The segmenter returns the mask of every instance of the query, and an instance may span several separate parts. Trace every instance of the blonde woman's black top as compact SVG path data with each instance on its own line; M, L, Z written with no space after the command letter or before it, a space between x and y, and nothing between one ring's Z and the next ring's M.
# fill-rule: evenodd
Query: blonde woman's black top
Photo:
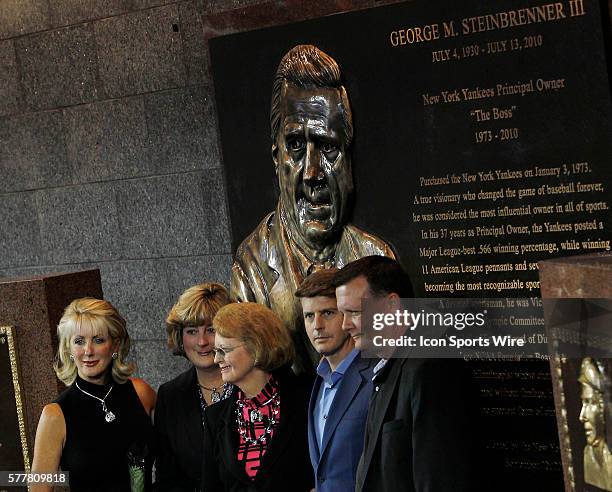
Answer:
M84 392L103 399L112 385L95 385L77 377L76 381L55 400L61 407L66 424L66 438L60 462L61 470L70 472L70 486L72 492L85 491L104 491L109 492L130 490L130 464L137 466L145 464L146 485L150 485L150 460L153 438L151 421L142 404L131 381L122 384L112 383L113 387L104 401L108 412L105 412L100 401ZM109 411L115 418L110 418Z

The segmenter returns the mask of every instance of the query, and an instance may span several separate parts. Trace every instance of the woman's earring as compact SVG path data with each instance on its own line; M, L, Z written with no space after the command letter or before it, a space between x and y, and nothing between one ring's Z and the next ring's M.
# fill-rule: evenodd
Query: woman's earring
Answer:
M69 357L71 361L74 361L75 359L73 354L70 354Z
M113 352L112 355L112 359L115 360L118 358L118 354L117 352Z

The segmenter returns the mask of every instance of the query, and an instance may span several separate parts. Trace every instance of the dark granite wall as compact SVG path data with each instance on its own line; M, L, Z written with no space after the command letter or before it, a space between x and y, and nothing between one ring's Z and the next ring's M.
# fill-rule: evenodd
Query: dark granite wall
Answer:
M218 144L216 116L203 29L205 22L213 32L222 33L388 3L398 0L289 0L264 2L260 0L0 0L0 279L95 268L100 268L105 297L116 305L127 319L134 342L133 356L142 376L155 387L187 366L184 360L170 355L165 346L164 316L178 295L188 286L207 280L228 282L231 263L230 230Z
M224 187L218 147L215 110L208 73L206 45L202 33L202 16L257 3L252 1L84 0L1 0L0 5L0 279L99 267L104 294L127 317L140 375L156 387L186 366L182 359L170 356L165 346L163 317L175 299L187 286L205 280L228 281L231 256Z

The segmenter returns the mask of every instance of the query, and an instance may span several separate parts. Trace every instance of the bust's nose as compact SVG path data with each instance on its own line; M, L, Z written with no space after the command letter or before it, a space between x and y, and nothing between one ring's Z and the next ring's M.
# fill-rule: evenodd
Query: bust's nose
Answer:
M321 154L314 142L308 142L306 146L305 159L303 175L303 179L305 183L310 184L324 179L324 174L321 165Z

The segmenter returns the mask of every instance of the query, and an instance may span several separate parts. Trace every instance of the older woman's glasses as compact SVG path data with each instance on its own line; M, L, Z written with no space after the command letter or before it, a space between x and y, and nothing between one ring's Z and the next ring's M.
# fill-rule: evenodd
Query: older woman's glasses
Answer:
M233 347L215 347L212 349L215 355L223 358L227 357L225 356L230 353L236 349L243 346L245 344L241 344Z

